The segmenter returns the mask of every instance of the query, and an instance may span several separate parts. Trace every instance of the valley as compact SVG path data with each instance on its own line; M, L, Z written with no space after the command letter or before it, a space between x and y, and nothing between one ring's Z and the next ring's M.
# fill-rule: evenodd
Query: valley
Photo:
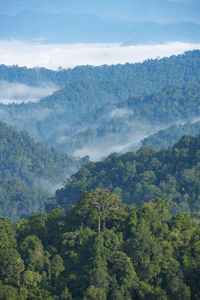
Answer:
M167 58L146 61L142 63L96 67L90 66L82 66L71 69L50 70L43 68L32 68L0 65L0 256L0 299L5 300L47 299L51 300L68 299L82 300L131 299L141 300L148 299L153 300L200 299L199 281L200 253L200 106L200 51L196 50Z

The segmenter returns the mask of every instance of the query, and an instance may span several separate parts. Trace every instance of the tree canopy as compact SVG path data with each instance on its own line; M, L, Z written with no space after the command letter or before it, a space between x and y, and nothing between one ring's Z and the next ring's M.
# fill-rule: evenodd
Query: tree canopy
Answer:
M175 212L184 211L190 214L194 217L199 218L199 194L200 190L199 173L200 157L199 152L200 136L195 137L185 136L176 144L167 150L155 151L157 150L144 146L136 154L131 152L121 155L117 154L113 154L107 157L104 161L95 163L91 162L87 164L67 180L65 185L62 189L58 189L51 202L46 204L46 208L51 207L68 208L77 202L81 194L85 191L89 191L96 188L104 188L121 195L122 201L128 204L134 204L139 206L146 202L153 200L158 197L170 199L171 211Z
M54 210L48 214L41 212L30 216L28 220L21 219L15 225L8 219L0 219L0 299L53 299L153 299L196 299L200 298L199 289L199 279L198 272L200 264L199 248L200 230L197 222L190 218L189 214L183 213L172 215L168 212L168 201L159 197L156 201L143 204L139 209L133 206L121 205L119 195L101 189L97 189L83 194L77 204L69 209L66 214L59 210ZM100 215L101 227L99 231L97 224Z

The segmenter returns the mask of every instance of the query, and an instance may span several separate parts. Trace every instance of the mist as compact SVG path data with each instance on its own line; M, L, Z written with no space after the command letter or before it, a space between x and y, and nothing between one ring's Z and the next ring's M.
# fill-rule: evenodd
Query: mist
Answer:
M41 86L31 86L20 83L13 83L5 81L0 81L0 103L7 105L12 103L19 104L25 102L23 103L33 102L37 102L42 98L52 94L52 93L58 89L58 87L52 83L42 83Z
M44 67L55 70L60 67L69 68L81 65L92 65L96 66L106 64L110 65L115 64L120 64L142 62L147 59L162 57L168 57L172 55L182 54L186 51L196 49L200 49L200 43L195 44L180 42L172 42L161 44L150 44L124 45L121 43L94 43L60 44L47 44L21 41L19 40L0 40L0 63L8 65L18 64L19 66L38 67Z
M73 155L79 157L83 157L88 155L92 161L99 161L103 159L112 153L124 153L128 151L128 149L134 145L135 148L139 148L140 142L143 138L147 137L149 135L142 135L142 134L138 137L140 138L133 136L133 139L129 139L131 140L124 142L126 141L116 142L118 141L109 142L109 140L113 138L109 137L106 137L104 141L100 141L94 144L89 145L77 150L73 153Z
M114 110L110 112L109 116L111 119L116 118L121 118L125 116L133 114L134 113L130 110L124 109L114 109Z
M120 134L110 134L101 138L97 139L97 141L74 151L72 156L83 157L88 155L92 161L98 161L103 159L112 153L124 153L128 151L132 151L139 148L141 140L151 134L155 129L148 124L141 124L139 121L137 125L135 122L134 126L127 131Z
M50 195L53 196L56 191L57 190L62 188L63 186L63 184L61 183L53 183L47 179L41 178L36 179L38 180L38 185L42 190L46 192ZM63 177L63 181L65 178L66 177Z
M71 155L79 157L89 156L91 161L99 161L105 158L112 153L117 153L122 154L130 151L135 153L142 145L142 141L149 136L156 133L161 130L167 129L172 125L181 122L172 122L165 124L154 124L133 120L132 119L131 124L127 130L121 133L114 134L110 134L106 136L98 138L95 142L86 145L79 149L76 149ZM111 112L111 115L113 112L113 117L118 118L122 114L123 110L116 109ZM132 111L124 110L124 113L130 113ZM188 122L185 119L183 122L184 123Z

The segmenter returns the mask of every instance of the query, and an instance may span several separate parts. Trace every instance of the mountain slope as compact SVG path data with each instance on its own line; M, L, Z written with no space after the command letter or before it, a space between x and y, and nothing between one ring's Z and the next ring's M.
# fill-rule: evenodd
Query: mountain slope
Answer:
M119 144L121 131L125 136L131 132L128 139L133 137L132 132L137 125L138 120L147 122L147 126L151 129L151 125L163 123L167 126L181 118L190 119L198 114L199 89L200 71L200 51L191 51L183 55L157 60L150 60L141 64L94 67L81 67L70 70L58 71L58 74L64 73L62 80L66 79L66 86L57 91L51 96L44 98L39 102L35 103L0 105L0 115L1 119L21 130L27 130L33 138L42 141L46 144L60 149L65 152L73 153L78 150L88 145L86 141L90 141L92 147L103 139L109 140L113 133L117 137L113 144ZM131 114L125 116L120 119L113 112L115 109L130 110ZM156 131L153 129L145 133L143 137ZM39 69L39 74L45 71ZM123 141L123 143L129 143L129 141ZM120 122L118 131L117 125ZM31 75L32 70L28 70ZM52 73L56 76L56 72Z
M130 152L124 155L112 154L103 161L95 163L90 163L82 168L67 181L65 187L56 191L56 196L47 207L49 209L55 206L68 208L77 202L82 192L97 188L97 187L109 189L120 194L124 202L129 204L133 203L139 205L147 201L150 201L157 197L170 198L173 211L185 211L190 212L194 217L199 217L200 209L199 204L200 182L199 170L200 162L199 148L200 146L200 135L196 137L184 136L180 141L171 148L157 152L151 148L143 147L135 154Z
M199 62L200 50L194 50L192 51L188 51L183 54L160 59L151 59L147 60L142 63L136 63L132 64L128 63L121 65L122 64L107 66L109 65L97 66L78 66L72 69L59 69L55 71L43 68L32 68L13 66L0 65L0 81L19 82L29 85L36 86L41 84L41 82L52 82L61 87L74 81L87 80L97 81L116 80L126 80L134 79L131 83L132 89L134 91L133 95L140 95L146 93L151 93L160 90L165 86L178 83L180 84L189 81L196 81L199 77Z
M79 160L66 155L57 150L49 149L42 144L34 141L29 136L27 132L17 132L14 128L8 127L5 123L0 122L0 188L1 192L0 201L1 202L0 215L11 217L15 219L20 217L21 214L29 214L43 207L44 200L55 190L65 177L70 175L82 165L86 160Z
M90 155L91 159L97 160L113 152L124 152L131 148L136 149L138 148L142 139L147 136L157 131L161 128L166 128L173 123L184 122L188 120L192 120L199 116L200 112L200 82L194 83L186 83L181 86L176 86L168 87L157 93L128 99L127 101L121 103L105 105L97 110L96 112L84 114L80 117L80 121L73 124L72 128L60 128L60 134L51 142L51 139L45 141L50 145L53 141L53 146L56 147L59 143L59 148L68 153L80 156ZM191 132L183 131L187 128L183 128L182 133L179 138L183 135Z
M177 142L181 137L182 136L187 134L188 135L194 136L198 134L200 134L200 122L198 121L193 123L189 122L183 125L182 124L174 125L173 125L166 129L162 130L159 131L154 134L149 136L146 138L142 140L141 145L144 146L152 147L156 149L165 149L171 146Z

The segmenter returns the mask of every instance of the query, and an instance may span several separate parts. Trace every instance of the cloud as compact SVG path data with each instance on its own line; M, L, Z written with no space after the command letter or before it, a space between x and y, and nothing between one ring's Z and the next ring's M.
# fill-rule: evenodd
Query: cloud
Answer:
M200 49L200 44L195 44L176 42L163 44L133 45L125 46L121 44L50 44L34 43L15 40L9 41L0 41L0 63L8 65L18 64L19 66L38 67L44 67L52 69L56 69L60 66L64 68L74 67L78 65L94 65L94 66L106 64L110 65L113 64L118 64L141 62L147 59L180 54L186 51L196 49Z
M112 153L123 153L127 152L130 148L134 148L132 147L138 148L141 140L148 136L147 134L141 133L135 133L135 135L131 135L128 140L123 142L122 139L120 142L120 137L118 137L118 141L116 140L112 142L108 141L113 138L111 137L105 137L105 139L103 143L98 141L94 144L89 145L84 147L80 149L74 150L76 151L72 154L76 157L84 157L88 155L92 161L97 161L101 160L106 157Z
M5 81L0 81L0 103L6 104L13 103L19 104L23 102L27 103L28 102L37 102L42 98L52 94L52 93L59 88L54 85L55 84L43 84L39 87L35 87L26 85L21 83L12 83Z
M76 157L84 157L88 155L92 161L98 161L102 159L112 153L117 152L121 152L132 144L133 143L116 144L110 145L106 143L102 144L103 143L96 143L95 145L87 146L80 149L78 149L72 154Z
M114 109L114 110L110 112L109 116L111 119L116 118L121 118L127 115L129 115L133 114L133 112L129 110L125 109Z
M11 119L9 119L9 114L5 111L2 109L0 109L0 120L4 120L2 121L7 122Z
M146 137L151 133L154 132L153 128L147 127L147 124L144 124L144 126L142 129L142 124L137 123L139 124L136 124L136 128L131 131L126 134L113 134L107 135L102 138L98 139L94 142L88 145L84 146L81 148L75 150L73 154L73 156L78 157L83 157L88 155L92 161L97 161L102 159L106 157L110 154L115 152L119 153L123 153L127 152L130 148L138 148L140 145L140 141Z

